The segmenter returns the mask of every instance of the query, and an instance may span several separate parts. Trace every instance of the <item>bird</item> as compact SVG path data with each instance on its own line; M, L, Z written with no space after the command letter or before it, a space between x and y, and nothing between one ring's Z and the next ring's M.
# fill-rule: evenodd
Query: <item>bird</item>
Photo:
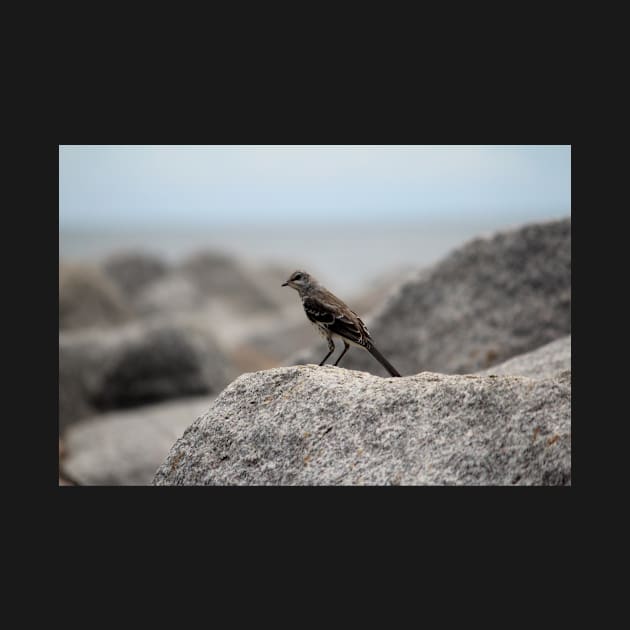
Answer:
M300 296L307 317L327 341L329 351L319 365L323 365L333 352L335 348L333 337L342 338L345 348L334 364L336 367L351 345L363 348L382 364L392 377L401 377L399 373L376 348L369 332L362 319L340 299L319 283L313 276L302 270L296 270L282 286L288 286L296 290Z

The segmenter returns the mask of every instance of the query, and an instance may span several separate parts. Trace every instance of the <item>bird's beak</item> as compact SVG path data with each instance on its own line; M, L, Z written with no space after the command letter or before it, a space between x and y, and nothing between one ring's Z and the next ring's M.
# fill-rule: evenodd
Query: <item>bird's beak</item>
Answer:
M284 283L280 286L288 286L288 281Z

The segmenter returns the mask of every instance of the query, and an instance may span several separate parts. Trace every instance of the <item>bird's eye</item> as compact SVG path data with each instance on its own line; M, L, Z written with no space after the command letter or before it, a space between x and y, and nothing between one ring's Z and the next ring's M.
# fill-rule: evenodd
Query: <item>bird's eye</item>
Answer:
M302 278L302 274L296 274L293 279L297 281L301 280Z

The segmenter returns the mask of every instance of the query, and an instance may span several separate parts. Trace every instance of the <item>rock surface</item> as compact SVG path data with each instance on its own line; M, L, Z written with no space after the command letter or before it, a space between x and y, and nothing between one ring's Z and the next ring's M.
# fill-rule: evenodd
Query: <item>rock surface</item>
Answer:
M59 345L59 410L61 427L95 412L143 404L177 397L216 393L226 385L232 375L229 369L229 362L207 331L200 330L189 324L173 321L152 321L131 324L106 331L90 331L60 334Z
M571 332L571 219L527 225L519 229L498 233L489 238L477 238L456 250L439 263L410 277L393 292L379 310L370 317L361 312L379 350L404 376L426 370L447 373L469 373L490 367L511 357L534 349ZM380 375L388 374L368 352L352 347L341 361L341 366ZM320 362L327 352L325 342L318 340L309 349L294 354L282 363L291 365ZM337 342L337 349L329 361L334 363L344 346Z
M116 285L98 268L94 266L63 263L59 267L59 329L64 330L108 326L119 324L130 319L131 313L124 297Z
M174 445L153 479L155 485L426 485L571 485L571 391L570 372L562 372L552 377L534 379L522 376L446 375L427 372L403 378L380 378L366 373L329 366L306 365L242 375L224 390L207 412L195 421Z
M212 402L212 397L194 397L148 406L139 407L128 411L108 413L79 422L70 427L64 436L64 453L60 460L60 474L82 485L149 485L157 469L163 461L172 445L184 431Z

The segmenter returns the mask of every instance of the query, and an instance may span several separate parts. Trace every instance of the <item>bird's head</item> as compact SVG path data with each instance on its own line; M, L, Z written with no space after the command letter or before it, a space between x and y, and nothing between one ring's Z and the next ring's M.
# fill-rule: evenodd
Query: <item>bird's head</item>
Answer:
M303 271L298 270L293 272L289 278L282 286L289 286L297 291L301 293L312 286L316 283L315 279L307 273Z

